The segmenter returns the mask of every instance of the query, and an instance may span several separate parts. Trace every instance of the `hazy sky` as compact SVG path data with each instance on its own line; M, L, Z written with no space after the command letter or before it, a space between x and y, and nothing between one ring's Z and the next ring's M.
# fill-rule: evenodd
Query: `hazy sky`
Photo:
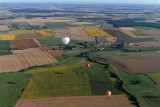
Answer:
M34 3L47 2L48 3L52 2L65 3L80 3L78 2L85 3L124 3L139 4L158 4L156 3L160 4L160 0L0 0L0 3L5 2L7 2L12 3L10 2L15 3L13 2L18 3L16 2L20 3L21 2Z

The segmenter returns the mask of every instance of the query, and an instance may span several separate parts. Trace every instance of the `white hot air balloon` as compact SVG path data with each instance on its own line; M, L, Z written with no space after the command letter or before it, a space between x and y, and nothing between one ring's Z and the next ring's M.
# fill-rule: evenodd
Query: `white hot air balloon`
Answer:
M66 45L69 43L70 39L69 37L63 37L62 40L62 42Z

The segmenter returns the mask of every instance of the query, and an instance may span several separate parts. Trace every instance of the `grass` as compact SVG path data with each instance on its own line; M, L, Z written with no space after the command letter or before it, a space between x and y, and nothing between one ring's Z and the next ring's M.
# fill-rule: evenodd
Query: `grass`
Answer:
M5 55L12 54L12 52L10 50L10 46L8 41L4 40L0 40L0 55Z
M130 31L136 35L134 36L151 36L149 35L144 33L139 30L133 30L135 31Z
M118 38L119 41L132 42L144 42L157 41L155 39L151 38Z
M0 107L13 107L15 103L16 102L18 97L21 93L23 88L25 87L28 82L28 79L31 77L28 75L23 73L17 72L15 73L4 73L0 74Z
M92 67L88 70L86 70L89 76L90 80L90 82L93 96L94 95L105 95L105 92L109 90L112 92L112 95L122 94L122 91L117 89L116 87L115 89L115 85L114 80L113 82L111 77L109 77L108 71L107 73L105 67L99 64L90 64L91 66ZM84 68L87 69L89 68Z
M82 96L87 95L85 96L92 95L89 80L89 78L86 72L82 69L80 69L81 66L85 66L83 65L71 65L69 66L50 67L47 67L39 69L35 69L26 71L26 73L32 74L33 75L32 79L26 89L22 95L21 99L41 98L47 97L68 96Z
M160 95L160 91L156 89L153 85L154 85L154 82L144 74L129 74L119 69L118 68L116 72L111 65L109 67L108 65L108 70L111 72L115 73L118 77L119 79L123 81L123 87L127 92L136 97L137 97L137 100L140 106L141 107L146 107L145 105L152 107L149 105L157 105L153 107L158 107L158 106L160 103L160 98L159 100ZM138 81L136 84L135 81ZM153 99L158 98L155 100Z
M158 83L156 84L160 84L160 73L156 72L158 73L154 72L156 73L148 73L147 75L155 81Z

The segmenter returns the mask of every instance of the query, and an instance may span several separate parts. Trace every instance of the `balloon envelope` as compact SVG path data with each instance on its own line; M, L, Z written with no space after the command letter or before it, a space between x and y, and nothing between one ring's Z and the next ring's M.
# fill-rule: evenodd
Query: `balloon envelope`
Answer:
M69 43L70 39L69 37L63 37L62 40L62 42L66 45Z
M90 64L86 64L87 67L90 68Z
M107 91L106 94L107 96L111 96L111 91Z

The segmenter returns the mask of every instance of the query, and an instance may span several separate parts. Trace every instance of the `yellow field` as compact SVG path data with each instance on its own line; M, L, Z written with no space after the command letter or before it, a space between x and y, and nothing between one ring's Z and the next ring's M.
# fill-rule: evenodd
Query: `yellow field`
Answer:
M53 37L55 34L53 29L44 29L36 31L40 33L42 37Z
M15 30L15 32L14 30L15 34L18 34L16 35L21 34L26 34L34 36L36 36L35 31L33 30Z
M15 39L15 35L10 35L6 36L0 36L0 40L14 40Z
M48 67L42 68L30 70L29 69L26 73L32 74L32 78L22 95L21 98L22 99L28 99L39 98L52 97L71 96L82 96L86 95L87 96L92 95L89 79L88 74L84 71L85 70L80 68L84 67L85 69L85 66L83 65L71 65L69 66L50 67Z
M91 36L101 36L112 37L114 37L104 31L103 30L91 29L87 29L85 30L88 35Z

